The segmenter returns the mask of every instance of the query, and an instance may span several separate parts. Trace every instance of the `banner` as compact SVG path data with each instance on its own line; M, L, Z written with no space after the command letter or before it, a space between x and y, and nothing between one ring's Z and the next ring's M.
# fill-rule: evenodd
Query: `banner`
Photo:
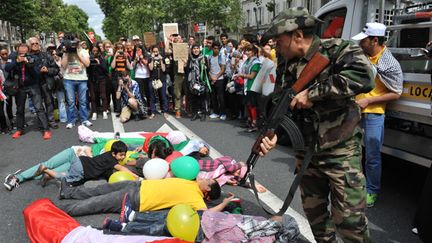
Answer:
M156 38L156 34L153 32L144 32L143 34L144 38L144 42L147 46L148 45L152 46L157 44Z
M173 57L175 61L183 60L185 61L188 59L189 51L188 43L173 43Z
M164 23L163 26L163 30L164 38L165 48L168 48L169 46L169 37L173 34L178 34L178 24L176 23Z

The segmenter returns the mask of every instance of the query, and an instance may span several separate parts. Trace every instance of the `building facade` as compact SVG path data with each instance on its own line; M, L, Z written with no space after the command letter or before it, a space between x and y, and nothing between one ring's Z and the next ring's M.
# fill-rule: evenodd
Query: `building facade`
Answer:
M253 0L240 0L242 8L243 14L243 32L252 33L256 33L264 30L268 28L273 18L281 12L289 8L298 6L302 6L307 8L312 14L316 12L320 7L330 0L263 0L259 1ZM268 11L267 5L271 5L274 4L274 12Z

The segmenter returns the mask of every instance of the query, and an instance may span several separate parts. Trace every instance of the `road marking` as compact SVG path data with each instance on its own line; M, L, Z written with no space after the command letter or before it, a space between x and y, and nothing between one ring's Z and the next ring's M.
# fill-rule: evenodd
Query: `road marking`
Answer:
M306 218L296 211L290 207L289 207L286 213L294 218L297 221L301 235L311 242L315 242L313 235L308 222ZM263 193L260 193L260 200L264 203L274 211L277 212L283 206L283 201L267 189L267 192ZM167 120L175 127L179 130L183 132L187 137L200 140L204 140L201 138L172 116L168 114ZM210 157L214 159L215 158L222 157L223 155L210 145ZM256 183L260 183L257 180Z
M115 113L114 115L114 112L109 113L111 114L113 126L114 133L119 132L119 133L123 133L125 132L124 127L122 122L121 124L119 117L116 117Z

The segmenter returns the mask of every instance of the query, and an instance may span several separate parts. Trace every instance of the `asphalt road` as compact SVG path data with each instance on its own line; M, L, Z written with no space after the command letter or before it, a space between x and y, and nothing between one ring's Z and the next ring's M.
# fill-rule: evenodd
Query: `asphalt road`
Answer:
M384 157L382 192L375 207L367 210L370 231L374 242L421 242L416 236L411 233L411 223L415 210L417 201L427 172L425 168L389 157ZM20 169L24 169L46 159L68 147L78 144L83 144L79 141L76 127L70 130L65 129L64 123L59 129L53 131L53 138L48 141L43 141L41 133L37 131L31 115L29 117L30 125L25 135L15 141L8 135L0 135L0 177L5 178L7 174ZM0 192L0 211L3 221L0 231L0 242L28 242L23 220L22 211L27 205L37 199L47 197L57 202L58 186L54 183L48 184L45 188L41 187L38 181L29 181L10 192L3 188ZM222 154L231 156L239 160L246 160L250 150L250 146L254 142L256 134L248 134L238 127L238 121L229 121L209 120L205 122L196 121L192 122L185 117L177 120L192 132L206 141L216 150ZM264 159L259 160L255 169L257 180L280 199L284 199L289 186L293 179L293 158L288 147L279 146ZM251 192L243 188L227 186L223 190L235 193L237 197L241 198L245 214L259 215L266 216L265 212L258 206ZM154 120L132 121L124 125L125 132L140 131L155 131L165 124L176 131L176 126L159 115ZM100 226L106 215L93 215L75 218L83 225L89 225ZM94 123L93 130L103 132L113 132L113 125L111 119L105 120L99 119ZM291 206L296 213L296 218L300 223L304 218L298 191ZM307 230L301 230L305 235L301 241L305 241L309 238ZM115 218L119 215L108 215Z

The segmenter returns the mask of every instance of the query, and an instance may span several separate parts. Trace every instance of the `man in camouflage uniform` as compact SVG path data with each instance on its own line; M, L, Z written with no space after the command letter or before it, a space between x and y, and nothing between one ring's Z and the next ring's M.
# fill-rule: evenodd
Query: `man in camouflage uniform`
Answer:
M285 58L286 64L282 87L289 87L295 82L308 62L317 51L329 58L330 64L310 84L308 88L298 93L292 100L291 109L312 109L319 114L319 121L315 149L312 159L302 179L300 184L303 207L317 242L337 242L336 233L346 242L370 242L365 213L366 200L365 179L362 171L361 158L362 154L361 141L362 134L359 125L361 117L359 108L354 98L357 94L370 91L373 87L373 75L371 65L361 48L349 41L334 39L322 41L314 34L314 27L322 21L307 13L307 9L300 7L288 9L273 20L271 27L264 33L264 38L274 37L277 41L277 51ZM261 145L262 154L266 154L274 145L277 139L270 140L265 137ZM298 153L296 163L299 169L304 155ZM327 209L330 203L330 211Z

